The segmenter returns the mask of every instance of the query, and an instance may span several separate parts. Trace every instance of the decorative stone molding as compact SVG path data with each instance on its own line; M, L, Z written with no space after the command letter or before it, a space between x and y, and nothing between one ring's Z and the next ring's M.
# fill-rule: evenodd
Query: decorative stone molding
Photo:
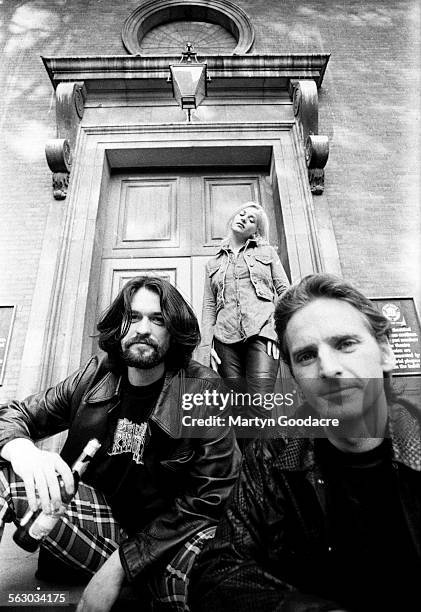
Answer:
M307 167L311 169L318 168L323 168L326 164L329 153L329 144L326 136L316 135L308 135L305 144L305 151Z
M53 195L56 200L61 200L66 199L69 182L70 175L68 171L64 173L53 173L52 179L53 189Z
M45 147L47 162L52 172L70 172L71 164L71 151L69 141L66 139L57 139L48 140Z
M305 155L311 191L315 195L319 195L323 193L324 189L324 168L327 162L329 151L329 147L328 136L318 135L318 94L316 82L312 80L290 80L290 94L292 94L294 114L298 125L302 142L305 149Z
M69 182L72 160L72 153L74 149L76 141L78 127L84 111L84 103L86 96L86 91L83 83L77 82L64 82L57 85L56 92L56 114L57 138L47 141L45 149L46 156L49 167L53 173L52 181L54 198L60 200L65 199Z
M71 166L71 151L69 141L66 139L52 139L46 142L45 151L48 165L53 174L52 180L53 186L53 194L55 199L61 200L66 198Z
M141 87L146 78L151 81L149 85L153 88L155 82L168 77L168 68L169 64L179 61L180 55L151 56L143 57L133 55L131 56L86 56L64 57L43 57L43 63L55 88L59 82L65 84L70 80L83 81L88 91L92 88L96 90L103 88L126 89L129 80L131 91ZM206 60L209 72L214 83L221 79L226 87L234 79L242 79L241 87L247 87L247 82L254 90L256 86L252 79L258 79L265 84L269 83L279 88L287 90L291 80L313 79L320 88L330 56L329 54L299 54L251 55L207 55Z
M134 55L140 54L140 42L147 32L162 23L186 19L197 21L202 21L219 24L231 33L237 40L237 45L233 52L235 54L247 53L253 45L254 39L254 30L246 13L240 8L228 0L148 0L132 12L125 22L122 32L122 41L128 52Z

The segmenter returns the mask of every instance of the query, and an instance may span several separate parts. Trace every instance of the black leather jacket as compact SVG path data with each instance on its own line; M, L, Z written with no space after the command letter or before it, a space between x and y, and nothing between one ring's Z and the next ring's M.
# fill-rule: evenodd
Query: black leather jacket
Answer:
M165 512L120 546L120 557L128 579L132 581L158 563L167 562L190 537L202 529L216 524L231 492L239 471L240 456L232 431L228 428L218 427L214 435L208 431L205 439L181 439L181 397L183 393L199 393L218 384L213 371L191 360L186 369L167 371L162 391L149 421L149 435L155 440L160 439L160 453L150 461L160 486L177 492ZM44 393L31 396L20 402L14 401L0 409L0 450L7 441L20 437L37 440L69 428L69 435L61 453L62 457L71 465L90 438L97 437L107 445L114 432L113 414L120 401L121 376L109 370L107 360L94 357L84 367Z
M314 440L302 439L256 440L246 451L240 476L231 502L218 526L215 537L202 552L192 578L192 611L208 612L323 612L345 608L328 599L332 594L317 595L321 579L328 575L328 566L336 552L329 538L329 488L314 451ZM421 449L420 412L406 401L390 407L389 429L393 466L403 511L416 558L421 562ZM418 600L413 608L401 607L407 611L420 609ZM390 559L390 563L401 563L402 559ZM385 608L372 607L372 612ZM384 585L386 596L388 585Z

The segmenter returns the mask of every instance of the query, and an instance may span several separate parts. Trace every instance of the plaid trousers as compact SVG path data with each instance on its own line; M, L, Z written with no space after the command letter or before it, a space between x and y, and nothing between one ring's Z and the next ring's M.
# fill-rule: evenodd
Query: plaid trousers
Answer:
M87 484L80 483L76 494L68 506L66 514L61 517L52 531L43 541L42 545L52 554L72 567L83 571L88 575L93 575L117 548L126 536L112 515L111 509L102 493ZM156 612L166 610L177 612L188 611L187 593L191 569L206 540L213 538L216 527L209 527L198 533L186 543L160 574L156 574L149 582L147 586L151 594L151 609ZM0 469L0 540L4 529L4 523L12 521L17 525L27 509L27 501L23 481L8 467Z

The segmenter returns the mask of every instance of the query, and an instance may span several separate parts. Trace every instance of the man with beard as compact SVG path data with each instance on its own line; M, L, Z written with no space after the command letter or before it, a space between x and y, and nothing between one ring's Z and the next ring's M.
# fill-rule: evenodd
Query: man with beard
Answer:
M62 505L57 475L61 477L68 494L73 494L73 478L70 467L90 438L98 438L103 446L91 463L67 512L41 545L39 577L60 579L73 567L91 578L79 603L78 612L105 612L111 608L126 578L136 589L144 607L149 593L162 604L176 610L184 610L189 568L203 541L211 536L238 474L239 454L231 431L224 427L207 432L206 439L181 438L181 401L184 393L203 393L220 384L213 371L193 361L190 356L200 340L197 321L191 309L176 289L162 278L138 277L127 282L98 324L99 345L106 353L105 357L94 357L81 369L44 393L32 396L21 402L14 401L0 410L0 456L9 463L0 473L0 521L21 518L28 504L34 510L40 505L49 514ZM61 455L36 448L33 441L69 428L69 433Z
M202 553L193 580L194 608L203 612L272 612L317 612L326 611L379 612L403 610L409 612L421 609L421 443L419 409L393 392L390 378L395 362L389 342L390 324L374 305L353 286L333 276L320 274L307 277L286 291L275 308L275 325L283 359L287 363L304 400L297 414L336 419L340 423L323 430L292 431L289 438L256 441L246 453L233 499L217 529L215 537Z

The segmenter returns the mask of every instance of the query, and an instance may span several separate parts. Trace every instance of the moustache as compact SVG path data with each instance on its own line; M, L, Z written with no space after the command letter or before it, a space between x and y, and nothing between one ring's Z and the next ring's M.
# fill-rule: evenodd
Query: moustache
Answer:
M158 348L158 344L153 340L150 338L137 336L126 343L126 348L128 348L133 345L140 343L147 345L148 345L154 348Z

